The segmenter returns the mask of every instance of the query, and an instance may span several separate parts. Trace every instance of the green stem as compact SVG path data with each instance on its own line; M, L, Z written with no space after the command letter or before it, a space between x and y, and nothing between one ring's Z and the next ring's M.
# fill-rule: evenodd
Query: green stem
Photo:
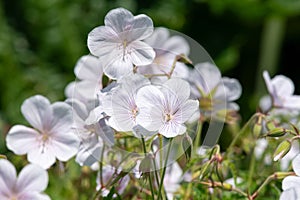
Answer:
M249 171L249 174L247 184L248 192L250 195L250 193L253 177L255 167L256 159L254 152L254 151L253 149L251 156Z
M202 123L199 119L197 126L196 136L195 141L193 153L192 158L194 158L197 152L198 148L200 144L202 131Z
M151 174L151 172L149 172L149 177L148 175L149 179L150 188L151 192L152 200L154 200L154 193L152 181ZM142 136L142 142L144 154L146 157L147 152L144 138Z
M165 163L163 167L163 170L161 179L158 192L158 200L161 198L162 198L162 192L161 192L162 190L163 182L167 166L168 162L168 159L170 152L172 144L172 142L173 138L171 138L169 142L168 148L166 156Z

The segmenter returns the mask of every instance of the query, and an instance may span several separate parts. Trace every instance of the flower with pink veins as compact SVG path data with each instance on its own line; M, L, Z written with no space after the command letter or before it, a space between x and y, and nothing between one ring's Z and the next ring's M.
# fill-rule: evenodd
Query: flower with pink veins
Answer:
M158 131L162 135L168 138L174 137L182 134L186 132L186 127L184 124L199 108L199 102L196 100L189 100L190 92L190 88L189 84L185 81L181 79L177 78L172 78L167 81L162 85L160 89L154 85L145 86L138 91L136 101L137 106L139 109L139 113L137 116L137 124L142 126L149 131Z
M79 146L79 140L76 134L72 130L72 124L73 120L72 115L72 108L67 104L63 102L56 102L51 105L48 99L40 95L36 95L25 100L21 107L21 111L26 119L34 128L30 128L22 125L15 125L10 129L6 138L7 146L8 148L18 155L22 155L27 154L27 158L29 162L39 165L46 169L55 163L56 159L63 161L67 161L77 153Z
M7 160L0 159L0 199L3 200L50 200L49 196L42 193L46 188L48 184L48 175L46 171L40 167L34 164L30 164L24 167L17 178L16 168Z

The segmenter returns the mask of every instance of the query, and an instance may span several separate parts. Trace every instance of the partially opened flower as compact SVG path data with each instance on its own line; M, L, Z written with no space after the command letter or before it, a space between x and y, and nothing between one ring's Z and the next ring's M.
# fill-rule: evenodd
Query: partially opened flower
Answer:
M28 161L39 165L44 168L48 168L55 163L56 158L61 161L67 161L77 153L79 145L79 140L75 133L72 130L72 108L67 104L63 102L57 102L53 104L50 104L49 100L42 96L36 95L25 100L21 108L22 113L26 119L34 128L30 128L22 125L15 125L10 129L6 138L7 146L8 148L18 155L27 154Z
M42 192L47 188L48 182L48 175L46 171L40 167L34 164L30 164L24 167L17 178L16 169L8 160L0 159L0 199L3 200L50 200L49 196Z
M97 94L102 88L102 84L103 68L101 63L98 58L95 57L90 55L86 55L86 56L81 57L77 63L74 69L74 72L78 80L72 82L66 87L65 92L67 97L69 98L73 98L81 100L81 101L92 100L97 98Z
M296 174L296 176L289 176L285 178L284 179L282 183L282 189L284 190L281 195L280 198L280 200L285 200L287 199L292 200L296 200L300 199L300 153L299 155L295 157L292 163L293 169Z
M188 69L186 65L180 62L176 62L175 60L177 56L182 55L188 56L190 50L188 42L182 37L178 35L170 36L169 30L165 28L159 27L161 28L156 28L151 36L144 41L151 46L154 50L156 54L155 58L152 64L144 66L138 66L138 72L142 74L152 75L159 74L169 74L173 65L175 61L175 67L172 76L173 77L187 78L189 73ZM154 76L150 80L155 81L167 80L167 76Z
M190 88L189 84L185 81L181 79L176 78L172 78L167 81L162 85L160 89L154 85L145 86L138 91L136 101L137 106L139 109L139 113L137 117L137 123L144 127L146 129L150 131L157 131L164 136L168 138L183 134L186 130L186 126L184 124L198 109L199 103L195 100L189 100L190 92Z
M263 75L264 79L270 96L270 98L265 98L261 103L262 106L263 104L263 110L267 110L271 108L272 107L279 108L283 108L293 110L300 110L300 96L298 95L293 95L295 89L292 80L287 77L282 75L278 75L271 79L268 72L264 70Z
M198 99L199 99L201 113L203 116L220 118L225 117L222 119L229 120L225 118L227 118L231 112L239 110L239 106L235 103L233 101L237 100L240 96L242 91L240 83L235 79L224 77L222 79L219 69L214 65L210 63L206 62L195 65L195 68L191 71L189 79L192 87L192 97Z
M91 31L88 36L88 47L91 53L101 59L104 63L104 73L112 79L117 79L126 74L132 73L134 65L138 66L151 64L155 56L155 52L150 46L140 40L145 39L151 35L153 31L153 21L147 16L142 14L133 17L132 13L125 9L121 8L111 10L106 16L104 20L105 26L99 26Z

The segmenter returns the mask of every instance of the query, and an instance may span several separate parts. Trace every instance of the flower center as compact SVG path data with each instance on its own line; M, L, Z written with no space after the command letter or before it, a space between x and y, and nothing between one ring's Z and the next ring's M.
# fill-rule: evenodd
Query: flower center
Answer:
M131 110L132 114L132 117L135 119L138 113L138 108L136 107Z
M213 103L211 98L207 97L203 97L201 98L200 98L199 102L200 106L200 110L201 109L208 111L212 111L213 109Z
M167 122L171 121L174 117L172 114L168 113L166 114L165 115L165 122Z
M46 143L47 142L49 138L48 134L44 133L43 132L42 137L41 139L43 143Z
M126 49L128 43L126 39L123 41L123 61L125 59Z

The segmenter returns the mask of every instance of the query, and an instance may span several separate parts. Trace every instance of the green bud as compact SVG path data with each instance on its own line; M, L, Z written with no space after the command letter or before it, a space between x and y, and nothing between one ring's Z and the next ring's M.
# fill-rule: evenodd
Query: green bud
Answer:
M279 137L285 135L287 132L285 128L275 128L273 129L266 134L266 136L273 137Z
M225 190L227 190L231 191L233 187L231 184L227 183L224 182L222 185Z
M277 161L282 158L290 151L291 147L291 142L287 140L284 140L284 141L280 143L275 151L274 155L273 156L273 160L276 161Z
M270 120L266 122L266 126L268 131L270 131L277 128L277 127L274 121L272 120Z
M285 177L293 175L293 172L278 172L274 173L274 177L278 180L286 178Z
M261 135L262 127L262 117L260 114L257 118L257 119L253 127L252 131L255 137L259 137L260 133Z
M177 57L176 57L178 62L181 62L185 64L189 64L192 65L193 64L191 60L185 55L183 54L179 54L181 55L177 55Z

